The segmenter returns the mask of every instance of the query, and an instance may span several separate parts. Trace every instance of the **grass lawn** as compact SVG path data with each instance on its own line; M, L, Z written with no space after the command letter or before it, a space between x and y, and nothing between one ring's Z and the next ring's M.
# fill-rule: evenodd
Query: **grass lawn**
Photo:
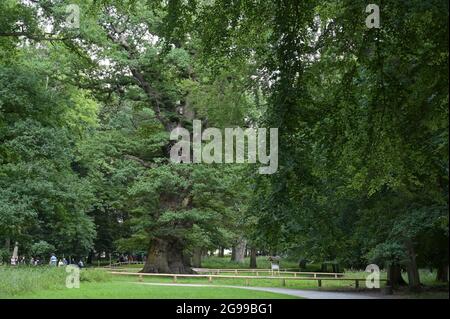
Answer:
M255 286L262 287L277 287L297 289L319 289L317 280L291 280L287 279L284 283L282 279L251 279L247 280L243 278L214 278L210 284L207 278L177 278L177 283L223 285ZM344 280L322 280L322 285L321 290L345 291L343 290L355 291L355 282ZM436 273L428 270L422 269L420 273L421 282L428 288L434 288L441 287L444 285L435 281ZM171 278L143 276L143 282L173 283L173 279ZM367 273L362 271L346 271L344 278L366 278ZM115 280L130 281L138 281L137 276L115 275ZM237 276L255 276L255 273L249 272L239 272ZM141 269L132 268L123 270L123 272L136 272ZM236 276L235 272L221 272L220 275L225 275ZM380 272L380 279L386 279L387 275L385 271ZM285 277L293 277L293 274L284 274L280 271L280 276ZM384 287L385 282L381 281L379 286ZM360 288L364 288L364 282L360 282ZM261 273L260 275L268 276L268 273ZM404 279L407 280L406 274L403 274ZM302 275L302 277L307 277L307 275ZM446 293L448 295L448 287Z
M286 280L283 286L283 279L251 279L247 280L243 278L213 278L211 283L208 282L208 278L177 278L177 283L196 284L227 285L267 287L292 288L295 289L318 289L318 284L316 280ZM353 281L337 280L322 280L322 290L350 289L353 290L355 289ZM170 283L174 282L172 278L143 276L143 282ZM116 275L114 280L129 281L133 281L137 282L138 280L137 276ZM234 275L234 273L226 274L227 275ZM364 283L360 283L361 287ZM244 275L243 273L238 275ZM363 276L358 278L364 278Z
M39 290L28 293L21 293L14 298L45 299L143 299L295 299L296 297L268 292L254 291L236 288L195 287L185 287L153 286L140 284L118 280L120 281L88 283L81 283L80 288L76 289Z
M317 280L302 280L288 279L284 281L278 278L259 279L253 278L248 280L244 278L212 278L212 282L208 282L208 278L177 278L177 284L199 284L210 285L210 287L151 286L144 283L173 283L173 278L143 276L143 284L139 283L139 278L134 275L112 275L108 273L109 269L104 268L100 269L89 268L81 270L81 289L69 289L65 287L66 272L63 268L41 267L0 267L0 298L138 298L184 298L188 299L205 298L243 299L250 298L292 298L289 296L267 292L253 291L236 288L224 287L217 287L218 285L235 286L282 287L297 289L318 289ZM405 289L395 294L404 298L448 298L448 286L434 281L436 274L426 270L420 270L421 282L425 285L423 293L413 295ZM355 291L354 282L342 280L322 280L321 290L348 291ZM345 271L345 278L365 278L366 272ZM138 268L127 268L127 272L138 272ZM386 273L381 271L380 278L386 278ZM254 275L245 272L238 275ZM360 282L360 287L364 287L364 282ZM228 274L235 276L234 272Z

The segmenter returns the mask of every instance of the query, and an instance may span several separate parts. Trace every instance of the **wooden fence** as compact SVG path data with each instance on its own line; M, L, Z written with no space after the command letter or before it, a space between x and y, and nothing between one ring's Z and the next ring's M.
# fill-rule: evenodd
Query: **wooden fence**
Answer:
M287 271L290 269L283 269L276 271L269 269L220 269L198 268L192 268L197 273L204 273L213 275L215 274L217 275L221 273L232 273L236 274L243 273L255 273L257 277L259 274L270 273L273 277L276 273L276 275L281 276L281 274L291 274L295 277L306 275L310 275L314 278L325 277L330 277L339 278L344 276L344 273L336 273L314 272L303 272ZM104 267L107 268L117 268L124 265L137 264L143 264L143 262L133 261L127 262L121 262L112 264Z
M326 281L335 280L355 282L355 288L359 288L361 281L365 282L366 278L352 278L338 277L340 278L332 277L296 277L288 276L290 277L278 276L240 276L218 275L207 274L203 275L199 274L178 274L156 273L142 273L120 272L112 271L108 273L115 275L123 275L138 276L139 281L143 281L143 277L147 276L152 277L161 277L172 278L173 282L176 283L178 278L207 278L209 283L212 283L214 278L231 279L245 279L246 286L250 284L250 280L257 279L274 279L281 280L283 286L287 286L286 285L287 280L302 280L317 281L318 287L322 287L322 281ZM386 281L386 279L380 279L380 281Z
M218 269L194 268L194 271L198 273L218 274L223 273L232 273L236 274L243 273L255 273L257 277L260 274L268 273L273 275L277 274L279 277L283 274L291 274L295 277L305 275L310 275L314 278L325 277L331 277L338 278L344 276L344 273L336 273L314 272L300 272L288 271L285 269L276 271L269 269Z

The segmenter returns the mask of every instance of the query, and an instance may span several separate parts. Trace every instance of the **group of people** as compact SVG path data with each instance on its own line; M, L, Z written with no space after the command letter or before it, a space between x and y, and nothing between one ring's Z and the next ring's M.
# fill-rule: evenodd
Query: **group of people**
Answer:
M117 260L117 262L130 262L137 261L141 262L146 260L146 257L141 255L133 255L121 254Z
M77 264L74 259L73 259L68 262L65 257L63 257L58 260L58 259L55 254L51 254L50 260L49 261L49 265L51 266L55 266L60 267L65 266L69 264L75 264L82 268L84 267L84 262L80 259ZM30 264L28 265L35 266L41 265L43 264L39 257L33 258L35 257L30 257L29 263L27 263L26 258L25 256L17 257L12 256L14 257L11 257L11 265L14 266L21 265L25 265Z

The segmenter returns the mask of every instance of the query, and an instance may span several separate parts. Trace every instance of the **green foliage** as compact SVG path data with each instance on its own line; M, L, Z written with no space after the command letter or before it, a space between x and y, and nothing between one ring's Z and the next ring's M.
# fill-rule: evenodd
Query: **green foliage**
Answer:
M32 255L33 256L40 256L45 257L43 256L48 256L53 252L55 251L55 247L52 245L43 240L40 241L32 244L30 248L30 252Z
M82 8L80 30L64 29L65 5L74 1L40 2L32 5L12 0L0 3L0 242L18 242L22 253L31 253L37 244L45 242L59 254L86 256L100 253L146 251L151 239L175 239L186 253L232 246L244 238L253 247L275 254L285 253L312 260L336 260L352 267L363 267L370 261L411 263L411 246L416 249L419 265L440 267L448 265L448 32L448 3L442 0L398 2L385 0L381 6L382 29L365 28L365 0L313 1L224 1L75 1ZM272 176L260 176L248 165L175 165L168 163L169 133L176 125L190 128L193 118L202 119L207 127L279 127L279 171ZM51 17L53 32L45 34L40 26Z
M378 245L368 254L367 259L371 262L376 263L382 265L397 264L403 264L407 262L407 256L402 245L394 242L383 243Z

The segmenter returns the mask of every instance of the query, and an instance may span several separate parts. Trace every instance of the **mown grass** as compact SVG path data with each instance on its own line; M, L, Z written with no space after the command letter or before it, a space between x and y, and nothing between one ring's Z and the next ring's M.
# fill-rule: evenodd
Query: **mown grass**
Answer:
M5 298L35 291L50 290L58 290L65 289L66 280L67 274L64 267L45 267L47 266L33 267L24 266L20 267L0 267L0 298ZM80 282L103 282L111 280L111 275L104 271L93 269L82 269L80 273Z
M80 280L80 289L66 289L65 282L67 274L64 268L44 267L0 267L0 298L228 298L287 298L287 296L281 295L276 296L265 293L220 287L217 285L272 287L283 287L295 289L318 289L317 280L295 280L294 278L284 281L280 278L257 279L253 278L248 280L244 278L214 278L210 283L207 278L177 278L177 284L199 284L208 285L212 287L166 287L146 285L144 283L173 283L173 278L143 276L142 283L136 275L114 275L108 274L108 269L82 269ZM422 282L428 289L425 293L413 295L406 292L399 292L404 294L403 298L425 298L430 295L434 298L448 298L448 287L435 281L436 273L421 269L420 273ZM354 281L338 280L323 280L321 290L354 290ZM345 278L364 278L368 273L362 272L349 271L345 273ZM386 273L381 271L381 278L386 279ZM238 275L248 275L253 274L244 272ZM360 287L364 288L364 282L360 282ZM228 274L235 276L232 271ZM432 288L441 288L437 290Z
M115 281L111 282L91 283L81 284L79 289L47 290L34 291L20 294L15 298L46 299L144 299L296 299L296 297L287 295L260 291L252 291L236 288L227 288L223 287L219 289L212 287L191 287L169 286L155 286L123 281Z
M289 279L284 281L278 278L262 279L228 278L216 278L212 277L212 282L208 282L208 278L177 278L177 283L182 284L198 284L223 285L248 286L261 287L274 287L300 289L318 289L318 284L317 280L301 280ZM355 287L354 281L336 280L322 280L322 289L326 290L347 289L354 289ZM159 277L143 276L143 282L164 283L173 283L173 278ZM113 280L128 281L134 281L138 282L139 278L137 276L127 275L115 275L116 279ZM361 287L364 283L360 283Z
M177 283L194 284L229 285L264 287L280 287L298 289L319 289L317 280L299 280L294 278L293 274L284 274L281 271L279 277L292 277L292 279L284 280L275 275L273 279L261 279L257 278L253 279L239 278L217 278L213 277L210 283L206 277L198 278L185 278L177 277ZM342 279L334 280L322 280L322 285L320 289L325 290L355 290L355 281L343 279L365 279L368 273L361 271L347 271ZM436 273L431 271L422 269L420 271L421 281L424 286L432 288L445 286L446 285L435 281ZM173 277L161 277L143 276L143 282L166 283L173 283ZM130 281L138 281L139 279L136 275L115 275L115 280ZM257 274L250 272L240 272L236 275L234 272L221 272L220 275L233 276L254 276ZM380 271L380 279L384 280L388 277L385 271ZM365 285L364 281L360 281L359 288L364 289ZM380 281L380 287L385 287L385 281ZM128 269L123 272L135 272L135 270ZM407 281L407 275L403 274L405 281ZM261 274L260 275L266 276L269 274ZM303 275L300 277L307 277L307 275Z

